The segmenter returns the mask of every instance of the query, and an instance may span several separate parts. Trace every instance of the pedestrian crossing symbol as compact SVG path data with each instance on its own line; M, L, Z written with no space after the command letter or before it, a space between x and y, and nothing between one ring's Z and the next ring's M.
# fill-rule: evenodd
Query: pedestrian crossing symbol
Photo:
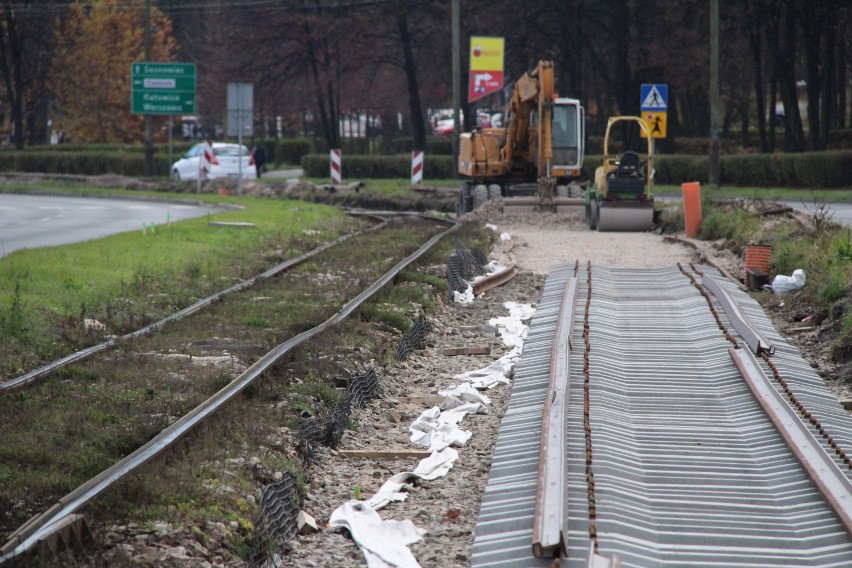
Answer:
M666 84L642 84L640 91L640 107L642 111L667 111L668 88Z
M646 111L642 113L642 117L645 121L648 127L648 131L651 138L666 138L667 116L667 112L648 112ZM644 130L640 130L642 139L647 137Z

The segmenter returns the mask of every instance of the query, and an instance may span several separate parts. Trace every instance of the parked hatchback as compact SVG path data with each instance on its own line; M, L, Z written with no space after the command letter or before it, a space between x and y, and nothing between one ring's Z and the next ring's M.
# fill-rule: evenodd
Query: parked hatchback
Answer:
M256 179L257 175L253 157L246 146L237 144L212 142L213 156L206 179L226 177L238 178L241 174L243 179ZM171 177L176 180L195 180L199 178L200 159L205 146L204 142L195 145L171 166Z

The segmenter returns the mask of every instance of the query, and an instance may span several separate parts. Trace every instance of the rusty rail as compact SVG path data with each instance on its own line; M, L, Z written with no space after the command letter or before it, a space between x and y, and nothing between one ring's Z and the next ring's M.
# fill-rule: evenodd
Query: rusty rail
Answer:
M578 295L577 277L569 278L560 306L556 335L551 349L549 394L546 398L543 415L539 463L539 479L536 494L535 513L533 523L533 554L537 557L551 556L558 551L567 555L567 547L562 530L567 528L567 513L564 481L567 464L565 434L570 392L569 386L570 370L571 340L574 329L574 315Z
M416 251L398 263L375 282L341 308L338 312L322 323L290 339L274 348L222 389L132 453L62 498L48 510L31 519L11 535L9 539L0 549L0 565L10 562L31 550L60 530L65 530L69 517L87 505L116 482L155 458L241 392L270 367L297 346L346 318L368 299L379 291L401 271L424 254L443 238L457 230L462 225L448 220L453 226L431 238Z
M91 356L109 349L122 342L147 334L168 324L198 312L229 294L247 289L264 279L273 277L285 271L295 267L312 257L353 237L377 230L387 225L389 219L381 219L381 222L368 229L344 235L294 258L286 260L264 272L200 300L187 307L160 320L137 330L78 351L33 370L13 379L0 383L0 392L21 387L34 381L53 371L75 362L81 361Z
M477 281L473 284L473 293L475 297L487 291L505 284L517 275L518 271L515 265L510 265L504 269L487 276Z
M795 411L767 378L754 354L749 350L728 348L730 355L753 394L786 443L829 506L833 509L848 532L852 535L852 483L817 439L797 415Z

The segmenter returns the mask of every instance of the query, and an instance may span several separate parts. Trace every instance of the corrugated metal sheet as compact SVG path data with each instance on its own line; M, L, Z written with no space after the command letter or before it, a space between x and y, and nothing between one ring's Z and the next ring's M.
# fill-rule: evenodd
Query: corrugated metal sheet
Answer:
M852 566L852 541L811 484L748 390L726 351L730 345L717 327L705 300L677 267L658 269L618 269L593 266L590 314L591 421L598 518L596 524L601 555L618 554L624 566ZM548 566L549 561L532 558L530 543L543 398L546 390L550 347L561 290L574 267L558 266L550 273L516 373L511 402L502 426L474 540L471 566ZM809 365L778 335L758 304L710 267L696 267L708 277L717 277L756 326L777 348L772 360L793 391L844 449L852 450L852 422ZM582 395L582 350L572 353L571 406L569 410L568 459L569 556L559 566L585 566L589 543L589 530ZM581 283L578 311L586 301L586 287Z

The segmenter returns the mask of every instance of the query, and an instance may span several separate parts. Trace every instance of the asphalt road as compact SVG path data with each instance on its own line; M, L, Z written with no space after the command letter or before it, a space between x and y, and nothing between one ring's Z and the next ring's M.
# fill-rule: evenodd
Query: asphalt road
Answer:
M829 215L830 220L848 227L852 227L852 203L824 203L825 209L827 215ZM822 204L815 204L814 202L800 201L780 201L778 202L797 210L812 215L821 211Z
M91 198L0 194L0 257L20 249L53 246L99 238L118 233L135 230L143 231L143 223L147 226L201 216L217 210L211 207L158 202Z

